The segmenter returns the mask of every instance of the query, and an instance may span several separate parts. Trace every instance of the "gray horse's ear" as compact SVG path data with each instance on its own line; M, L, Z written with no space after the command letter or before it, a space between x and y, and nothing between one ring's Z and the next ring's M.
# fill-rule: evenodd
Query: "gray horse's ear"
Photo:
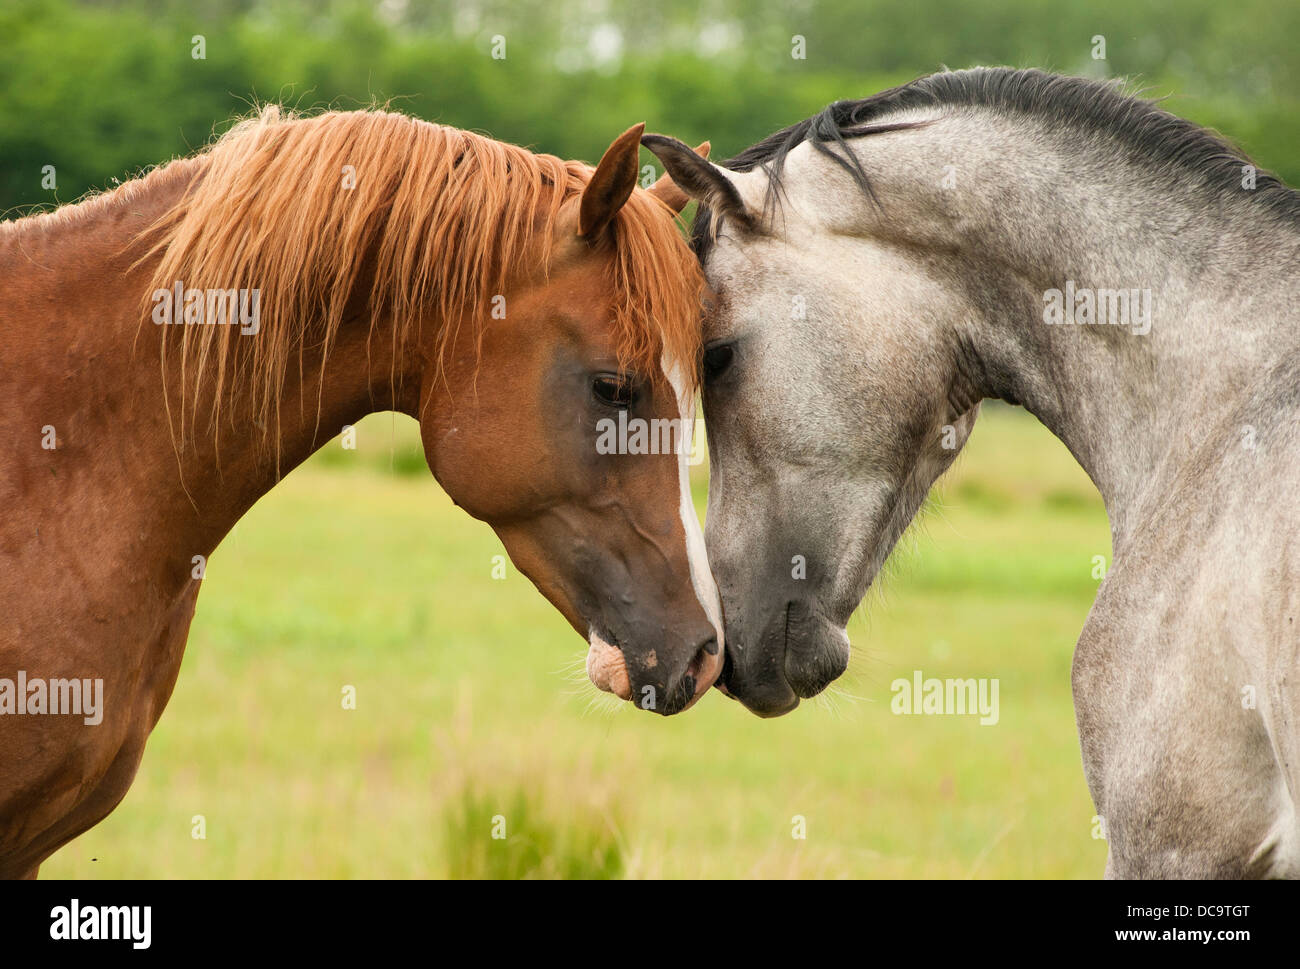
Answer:
M675 214L680 214L689 202L691 198L678 187L669 173L665 172L647 191L661 201ZM707 160L711 149L710 141L704 141L693 150L695 154Z
M704 159L685 144L673 138L656 134L648 134L641 137L641 143L659 158L675 184L690 197L702 202L718 213L750 227L754 227L755 219L746 206L732 180L724 170Z

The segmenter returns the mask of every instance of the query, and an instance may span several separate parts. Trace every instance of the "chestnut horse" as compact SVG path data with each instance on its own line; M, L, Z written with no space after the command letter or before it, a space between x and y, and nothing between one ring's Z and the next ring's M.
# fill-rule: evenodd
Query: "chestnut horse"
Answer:
M640 125L616 139L595 169L397 114L365 110L297 119L271 108L235 127L206 150L83 203L0 226L0 436L8 452L0 470L0 607L0 877L34 877L43 859L106 816L124 796L175 683L206 560L239 518L289 470L366 413L393 409L418 418L429 468L457 505L492 525L516 565L592 645L588 666L600 686L665 715L685 709L717 680L723 661L720 609L686 482L685 454L603 454L595 445L598 422L622 411L647 421L693 421L701 275L674 221L686 199L668 182L637 188Z

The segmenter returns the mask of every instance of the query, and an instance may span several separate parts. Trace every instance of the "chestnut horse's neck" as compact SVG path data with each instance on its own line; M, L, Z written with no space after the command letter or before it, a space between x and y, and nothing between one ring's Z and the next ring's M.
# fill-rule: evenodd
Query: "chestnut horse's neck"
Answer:
M347 426L370 412L389 409L415 414L419 374L408 374L383 320L355 320L340 329L323 368L318 350L304 349L301 367L291 366L279 397L279 441L269 441L238 393L229 396L220 419L219 447L203 421L178 441L173 424L180 396L178 367L160 374L161 341L169 328L149 322L145 300L157 255L135 264L140 252L132 241L179 197L188 184L192 162L178 162L114 193L72 208L0 227L0 345L4 346L0 393L7 403L0 420L5 440L30 442L35 453L30 468L19 465L16 481L0 477L0 492L16 488L18 498L42 508L32 528L45 539L80 543L88 555L101 548L120 572L157 581L160 562L167 577L188 576L193 555L207 556L242 515L284 475ZM73 517L70 510L94 509L93 534L85 534L85 519L65 535L54 535ZM132 561L120 562L123 547Z

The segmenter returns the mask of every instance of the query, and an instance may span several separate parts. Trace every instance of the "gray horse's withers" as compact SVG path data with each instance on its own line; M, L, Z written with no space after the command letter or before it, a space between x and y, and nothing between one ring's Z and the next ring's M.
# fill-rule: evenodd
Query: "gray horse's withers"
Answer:
M844 625L927 492L964 443L982 397L1021 402L1065 442L1102 492L1110 518L1115 558L1075 650L1074 691L1085 771L1110 844L1108 874L1121 877L1300 875L1300 839L1295 806L1300 785L1299 510L1292 479L1300 462L1300 283L1300 197L1204 131L1099 83L1032 72L982 70L937 75L857 104L844 103L741 154L730 171L701 161L670 139L647 138L680 186L708 206L697 223L697 247L718 300L706 318L705 409L713 465L706 538L728 621L728 690L762 715L783 713L839 675L848 656Z

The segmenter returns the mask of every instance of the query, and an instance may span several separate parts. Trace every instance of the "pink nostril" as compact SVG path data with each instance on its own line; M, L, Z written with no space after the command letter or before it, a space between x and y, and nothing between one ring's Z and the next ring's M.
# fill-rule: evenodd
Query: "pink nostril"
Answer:
M699 649L687 667L686 674L694 679L696 686L696 696L704 692L716 682L722 672L723 658L716 639L711 637Z

